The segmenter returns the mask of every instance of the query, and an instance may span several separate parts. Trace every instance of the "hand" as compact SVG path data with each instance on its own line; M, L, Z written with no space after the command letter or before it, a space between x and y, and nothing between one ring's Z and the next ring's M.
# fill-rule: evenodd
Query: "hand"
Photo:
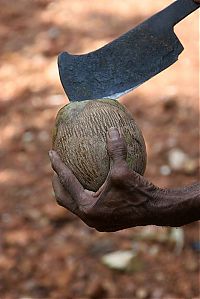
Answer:
M200 4L200 0L194 0L194 2L198 3L199 4Z
M156 194L157 188L140 175L129 169L126 160L127 151L125 141L116 128L111 128L107 135L107 145L108 153L110 157L112 166L105 182L97 192L86 190L82 186L69 168L68 169L54 150L49 152L52 167L57 175L54 175L53 182L53 187L58 204L64 207L81 218L86 224L97 229L99 231L115 231L135 226L152 224L153 212L152 206L153 194Z

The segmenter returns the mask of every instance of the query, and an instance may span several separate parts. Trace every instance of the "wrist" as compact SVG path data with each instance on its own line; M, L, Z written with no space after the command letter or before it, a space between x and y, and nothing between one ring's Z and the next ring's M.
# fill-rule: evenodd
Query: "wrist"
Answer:
M196 221L200 219L200 184L194 184L187 187L175 189L157 189L154 193L150 202L151 206L152 216L152 224L160 226L168 226L177 227Z
M125 215L126 222L129 218L130 220L130 227L135 226L143 226L155 224L157 212L155 208L156 207L155 202L156 197L157 199L157 195L160 191L160 189L154 185L148 182L147 181L145 185L143 181L141 186L137 185L137 196L133 196L131 200L130 201L132 202L132 206L130 210L129 211L129 215Z

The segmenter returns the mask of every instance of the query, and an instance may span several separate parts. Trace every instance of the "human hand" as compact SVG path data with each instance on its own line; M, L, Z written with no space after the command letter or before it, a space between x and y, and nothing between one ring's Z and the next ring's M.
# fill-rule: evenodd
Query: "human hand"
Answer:
M200 4L200 0L192 0L195 2L199 4Z
M52 167L57 175L54 175L53 182L53 187L58 204L66 208L79 217L88 225L100 231L115 231L135 226L152 224L153 212L152 205L153 195L157 193L157 188L143 177L128 168L126 160L127 148L123 136L121 136L117 129L111 128L107 135L107 145L108 153L110 157L112 166L105 182L97 192L86 190L82 186L69 168L68 169L54 150L49 152Z

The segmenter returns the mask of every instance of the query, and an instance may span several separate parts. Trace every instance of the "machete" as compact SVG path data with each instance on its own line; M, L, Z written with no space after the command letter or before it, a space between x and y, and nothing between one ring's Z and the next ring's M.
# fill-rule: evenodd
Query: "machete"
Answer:
M198 9L200 5L191 0L177 0L164 9L118 38L99 49L90 53L81 55L72 55L66 52L61 53L58 58L58 65L61 82L70 101L80 101L106 98L115 99L139 86L177 61L179 55L184 49L174 32L174 26L189 14Z

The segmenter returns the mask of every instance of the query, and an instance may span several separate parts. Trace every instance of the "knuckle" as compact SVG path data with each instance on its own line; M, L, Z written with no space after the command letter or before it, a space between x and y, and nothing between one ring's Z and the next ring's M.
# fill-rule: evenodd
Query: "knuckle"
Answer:
M122 156L126 155L127 150L126 147L125 143L123 138L120 138L116 140L112 140L112 141L108 143L108 150L111 155L118 155Z
M61 182L65 181L66 173L64 169L60 168L58 173L61 181L63 181Z
M111 171L111 179L113 182L117 182L124 181L127 177L128 171L128 167L126 163L120 163L117 165L116 163L113 167Z
M113 169L111 173L111 178L112 182L118 182L121 178L121 177L119 173L116 169Z

